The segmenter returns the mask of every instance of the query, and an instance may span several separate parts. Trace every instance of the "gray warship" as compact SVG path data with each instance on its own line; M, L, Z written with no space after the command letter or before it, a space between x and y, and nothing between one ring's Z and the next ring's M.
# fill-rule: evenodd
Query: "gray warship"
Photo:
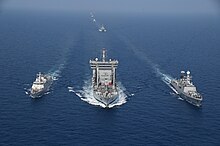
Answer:
M107 107L112 103L117 100L119 95L116 83L116 69L118 65L118 61L109 59L110 60L106 60L106 51L104 48L102 51L102 60L98 60L98 58L89 61L91 68L93 72L92 80L93 94L94 98L98 101L102 103Z
M195 86L192 82L192 76L190 75L190 71L184 72L186 71L181 71L181 74L180 79L172 79L170 83L171 86L175 89L176 93L180 95L180 97L181 97L191 104L199 107L202 105L201 103L203 99L201 95L197 91L196 87Z
M49 89L53 81L52 76L45 74L47 75L45 75L40 72L39 71L39 75L38 73L37 76L34 82L33 81L33 85L32 85L30 94L32 98L34 98L41 97L45 92L49 91Z
M103 25L99 28L100 33L101 32L106 32L107 31Z

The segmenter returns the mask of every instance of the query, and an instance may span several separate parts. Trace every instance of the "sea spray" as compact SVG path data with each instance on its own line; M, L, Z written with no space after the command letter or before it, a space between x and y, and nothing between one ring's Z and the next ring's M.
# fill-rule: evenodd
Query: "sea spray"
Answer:
M64 68L65 64L63 63L59 64L59 65L54 67L50 70L49 70L47 74L52 76L53 80L58 80L59 77L61 77L61 73Z
M68 88L69 92L73 92L74 93L82 100L92 105L99 106L103 107L101 108L106 108L106 105L96 100L93 95L93 90L92 86L91 79L87 80L84 81L84 85L82 89L83 90L74 90L74 87L69 86ZM113 107L122 105L126 103L127 99L127 95L125 94L126 88L124 87L123 86L120 82L117 82L117 87L119 95L119 97L112 103L107 107L109 108L113 108Z

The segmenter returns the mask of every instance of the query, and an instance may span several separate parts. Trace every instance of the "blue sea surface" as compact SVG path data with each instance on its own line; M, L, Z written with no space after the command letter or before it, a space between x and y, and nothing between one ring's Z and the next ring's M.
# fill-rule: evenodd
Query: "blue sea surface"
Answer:
M49 13L42 15L36 12L28 12L5 11L0 14L0 91L0 145L170 145L220 145L220 77L220 20L218 16L191 16L187 17L167 16L148 16L97 14L96 20L105 24L107 32L103 33L99 32L97 27L91 19L89 13ZM121 85L127 102L109 109L83 101L81 97L74 93L79 90L83 91L86 83L90 81L92 74L89 64L89 60L100 56L101 48L106 48L108 57L119 60L117 72L117 80ZM190 70L193 77L193 82L204 98L202 108L195 107L180 99L162 80L163 76L178 77L181 70ZM25 93L30 87L39 71L45 73L51 72L55 73L58 80L53 82L50 93L38 99L33 99ZM69 87L73 88L74 92L70 92Z

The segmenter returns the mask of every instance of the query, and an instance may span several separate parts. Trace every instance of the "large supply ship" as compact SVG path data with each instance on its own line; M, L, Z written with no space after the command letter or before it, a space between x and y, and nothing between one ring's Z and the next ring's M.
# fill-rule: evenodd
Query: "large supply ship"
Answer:
M118 65L118 61L116 60L111 60L113 59L106 60L106 51L104 48L102 51L102 59L100 60L97 58L93 59L95 60L90 60L90 65L92 69L93 72L92 81L93 92L94 98L100 102L102 102L107 107L112 103L117 100L119 95L118 92L116 81L116 69Z

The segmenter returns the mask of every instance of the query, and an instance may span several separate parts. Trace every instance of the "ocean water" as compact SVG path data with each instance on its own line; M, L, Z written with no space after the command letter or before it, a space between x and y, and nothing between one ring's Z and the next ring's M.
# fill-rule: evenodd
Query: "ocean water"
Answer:
M35 12L23 12L3 11L0 15L0 82L0 145L196 145L220 145L220 127L220 77L220 47L220 20L218 16L191 16L187 17L163 16L145 16L121 15L117 16L109 14L96 16L97 22L106 24L107 33L98 33L97 26L91 19L89 13L49 13L43 14ZM100 56L101 48L106 48L108 57L119 60L119 66L117 70L117 79L121 93L121 100L109 109L104 108L90 98L91 71L89 65L89 60ZM164 77L173 78L178 77L181 70L190 70L193 76L193 81L204 98L203 106L199 108L193 106L180 99L163 81ZM46 73L52 73L56 78L49 93L38 99L32 99L26 93L39 71Z

